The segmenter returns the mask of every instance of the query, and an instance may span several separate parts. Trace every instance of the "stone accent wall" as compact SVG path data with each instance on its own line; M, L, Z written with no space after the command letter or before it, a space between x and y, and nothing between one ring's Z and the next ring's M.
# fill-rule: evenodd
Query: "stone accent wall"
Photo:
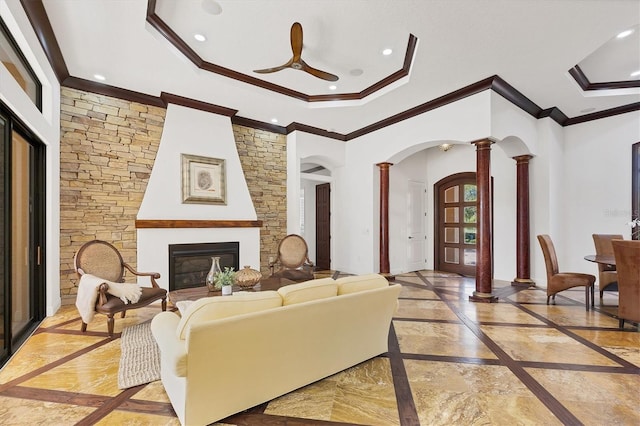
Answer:
M135 267L137 240L135 221L150 175L159 145L166 113L165 109L62 87L61 94L60 192L60 226L60 286L62 299L76 297L78 280L73 267L73 256L83 243L95 239L107 240L119 249L125 261Z
M287 226L287 202L286 185L287 173L286 136L238 125L233 125L234 137L249 190L257 215L257 219L262 221L260 253L261 261L260 269L264 276L268 276L269 272L268 266L269 258L277 256L277 250L280 240L286 236Z
M73 255L86 241L101 239L112 243L120 250L125 261L136 267L137 238L135 221L158 150L166 113L165 109L67 88L61 88L61 139L60 204L61 212L60 235L60 284L63 303L74 303L77 290L77 277L73 268ZM286 136L242 126L233 125L233 132L250 193L257 213L257 219L263 221L261 232L261 272L267 276L269 256L276 256L278 243L286 234Z

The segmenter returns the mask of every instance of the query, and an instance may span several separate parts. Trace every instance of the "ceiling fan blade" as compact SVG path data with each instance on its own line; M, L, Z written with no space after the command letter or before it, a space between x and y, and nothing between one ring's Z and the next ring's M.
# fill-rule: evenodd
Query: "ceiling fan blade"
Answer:
M287 63L280 66L264 69L256 70L252 71L256 73L261 73L263 74L276 72L286 68L289 68L293 62L293 58L287 62Z
M299 60L302 66L302 70L318 78L328 81L338 81L339 77L330 73L316 69L306 64L303 60Z
M301 24L296 22L292 25L290 34L292 53L293 51L293 62L296 62L300 60L303 44L303 32Z

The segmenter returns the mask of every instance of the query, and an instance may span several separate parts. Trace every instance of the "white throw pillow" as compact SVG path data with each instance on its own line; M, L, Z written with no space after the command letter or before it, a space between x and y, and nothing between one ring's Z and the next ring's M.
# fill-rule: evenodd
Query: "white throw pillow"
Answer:
M338 285L338 295L353 293L378 288L386 287L390 284L385 277L379 274L368 274L366 275L358 275L339 278L336 282Z
M222 296L208 297L197 300L188 306L183 315L177 327L176 332L177 337L184 340L189 329L193 324L254 312L270 309L282 306L282 299L276 291L262 291L260 292L245 292L228 296Z
M278 289L278 292L282 298L283 306L319 299L335 296L337 295L337 283L331 278L323 278L321 279L315 279L301 283L284 286Z

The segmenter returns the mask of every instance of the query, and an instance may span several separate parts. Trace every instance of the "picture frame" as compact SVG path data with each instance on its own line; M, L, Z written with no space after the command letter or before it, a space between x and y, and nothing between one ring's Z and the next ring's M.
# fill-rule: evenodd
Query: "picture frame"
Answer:
M187 154L181 154L182 168L182 203L187 204L205 204L226 205L226 177L225 160L221 159Z

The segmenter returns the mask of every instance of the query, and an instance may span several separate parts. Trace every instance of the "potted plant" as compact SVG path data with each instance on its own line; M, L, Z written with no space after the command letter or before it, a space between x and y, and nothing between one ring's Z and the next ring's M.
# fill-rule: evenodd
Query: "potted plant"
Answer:
M215 287L222 290L222 295L228 295L232 294L232 287L235 283L236 273L233 268L225 267L223 271L217 274L215 278Z

